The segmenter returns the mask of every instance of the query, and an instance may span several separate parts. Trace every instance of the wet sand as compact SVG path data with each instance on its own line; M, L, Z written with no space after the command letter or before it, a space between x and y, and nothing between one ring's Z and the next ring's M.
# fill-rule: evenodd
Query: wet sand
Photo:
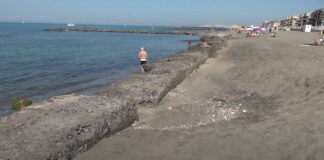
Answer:
M268 34L262 37L245 39L243 35L239 35L229 42L227 47L220 51L216 58L208 59L206 63L193 73L182 83L174 89L162 100L157 108L141 108L139 120L130 128L103 140L90 150L78 156L76 160L104 160L108 159L121 160L181 159L225 159L282 159L289 160L308 159L313 160L324 159L324 47L304 46L303 44L312 43L314 38L320 37L318 33L280 32L278 38L271 38Z

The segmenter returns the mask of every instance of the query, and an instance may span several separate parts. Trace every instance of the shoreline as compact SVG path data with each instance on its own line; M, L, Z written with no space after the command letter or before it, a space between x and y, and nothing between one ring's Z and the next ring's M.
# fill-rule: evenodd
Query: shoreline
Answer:
M22 110L7 117L1 118L0 123L0 140L1 146L0 157L18 159L50 159L70 159L74 157L79 153L87 150L96 143L103 138L130 126L138 118L137 107L155 107L163 97L172 89L209 58L215 56L216 52L225 45L230 36L223 37L216 37L207 40L212 46L206 49L193 47L191 50L177 53L149 65L150 71L143 75L133 74L126 78L113 82L107 87L107 91L96 96L68 95L55 97L48 101L36 104Z
M302 45L313 41L313 39L320 36L318 33L286 32L279 32L277 37L273 38L270 34L253 38L245 38L244 34L236 35L229 42L227 47L219 51L217 57L209 59L179 85L174 89L159 103L158 108L139 108L139 120L130 128L103 140L90 150L78 156L75 160L85 160L89 159L104 160L108 157L115 160L125 160L136 159L140 160L163 159L185 159L192 160L201 159L212 160L216 157L221 160L242 159L315 159L322 159L324 143L323 128L324 110L323 106L324 90L324 75L322 69L324 63L323 46L308 46Z
M137 61L132 60L132 65L127 66L111 74L109 71L110 68L97 72L103 76L99 77L89 77L89 80L81 77L81 78L77 77L76 80L71 83L65 83L64 78L57 77L59 82L53 81L56 83L48 83L53 85L46 85L38 87L31 88L27 83L25 88L20 89L19 87L16 88L12 87L12 90L6 89L2 92L6 93L1 98L0 112L0 117L3 116L8 115L12 113L11 106L12 101L22 98L26 98L31 100L37 103L46 100L48 100L52 97L61 95L74 93L78 94L88 93L88 90L93 93L96 93L93 88L97 88L101 86L104 86L120 78L122 78L135 72L138 66ZM155 54L152 56L152 60L156 61L169 55L173 54L179 50L183 50L187 48L187 43L182 39L188 39L192 37L187 36L178 36L182 38L173 38L178 42L171 45L170 49L166 49L161 51L159 48L166 48L167 46L165 42L173 43L172 38L168 42L169 36L165 36L162 47L154 47L154 40L151 46L149 43L147 47L151 47ZM15 86L14 82L8 85ZM136 56L136 52L132 57ZM197 37L192 38L197 40ZM97 91L102 91L102 88ZM112 68L116 70L119 68ZM18 86L23 84L21 82ZM116 48L122 48L121 46ZM108 69L108 72L104 71ZM86 73L92 73L91 71ZM180 47L173 47L178 46ZM26 81L29 82L30 80ZM161 36L164 37L164 35ZM74 72L68 72L73 73Z
M88 82L81 82L77 84L72 85L68 85L65 87L61 87L54 89L41 91L38 93L33 95L25 96L27 99L32 100L33 103L37 104L45 101L49 101L51 98L59 96L72 94L79 95L85 95L87 96L96 95L96 94L104 91L106 86L113 82L128 76L135 72L132 70L128 70L130 71L124 71L124 73L117 75L113 77L108 76L104 77L100 77L99 79L92 80ZM12 101L20 98L16 97L15 99L11 99L4 101L3 100L0 104L1 107L0 118L3 117L9 116L17 111L12 110L11 107Z

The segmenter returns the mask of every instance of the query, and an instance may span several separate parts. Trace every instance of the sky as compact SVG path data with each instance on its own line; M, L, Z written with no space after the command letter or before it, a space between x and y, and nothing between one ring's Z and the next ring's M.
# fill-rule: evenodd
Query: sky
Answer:
M233 0L0 0L0 22L19 22L24 20L26 23L31 22L55 23L98 24L140 25L159 25L166 26L189 25L210 25L221 24L225 25L236 24L259 24L266 20L281 19L289 16L296 15L324 7L324 0Z

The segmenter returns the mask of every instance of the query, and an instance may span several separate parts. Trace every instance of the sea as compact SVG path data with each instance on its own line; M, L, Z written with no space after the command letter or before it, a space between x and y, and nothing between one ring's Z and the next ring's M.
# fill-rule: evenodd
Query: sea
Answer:
M73 93L88 94L93 94L99 92L108 84L113 81L133 73L140 73L140 68L138 54L140 47L144 47L147 51L149 55L149 62L156 61L166 57L179 51L187 49L188 40L198 41L199 37L174 35L160 35L113 33L69 32L50 32L44 31L44 29L67 28L67 24L39 24L35 23L31 24L24 23L0 23L0 116L11 114L11 104L14 99L27 98L35 102L42 101L57 95ZM169 30L173 27L131 26L105 25L77 25L76 27L104 28L111 29L140 30Z

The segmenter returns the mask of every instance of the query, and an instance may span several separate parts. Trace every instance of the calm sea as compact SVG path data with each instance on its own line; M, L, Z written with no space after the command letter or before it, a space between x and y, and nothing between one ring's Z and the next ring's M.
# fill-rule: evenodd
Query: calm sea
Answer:
M144 35L140 34L96 33L60 32L46 32L42 30L46 29L66 27L66 25L52 24L18 24L0 23L0 115L4 115L10 113L10 104L12 100L19 98L30 98L35 101L43 100L52 96L69 93L87 91L94 92L100 90L100 88L113 80L139 71L139 64L137 54L140 47L145 47L149 54L151 61L157 60L179 51L187 48L187 40L192 39L198 39L197 37L166 35ZM89 27L118 29L159 30L166 30L171 29L168 27L157 27L127 26L94 26L86 25ZM83 27L83 25L79 25L76 27Z

